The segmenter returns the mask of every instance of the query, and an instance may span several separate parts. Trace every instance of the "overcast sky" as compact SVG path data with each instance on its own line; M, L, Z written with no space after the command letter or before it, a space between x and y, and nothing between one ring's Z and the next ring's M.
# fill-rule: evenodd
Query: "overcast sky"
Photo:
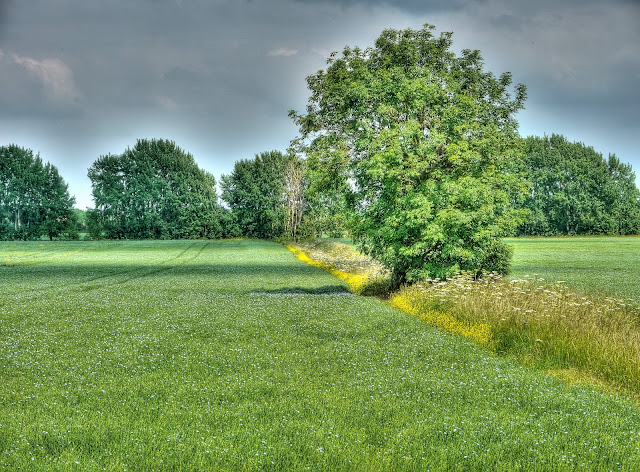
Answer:
M199 166L218 176L232 171L234 161L273 149L285 151L297 130L287 115L289 109L303 110L309 95L304 78L324 67L329 53L350 46L370 47L384 28L421 28L424 23L436 25L436 32L453 31L454 50L480 49L487 69L495 73L512 72L515 83L524 83L529 91L525 110L518 114L521 135L565 134L571 141L581 141L606 155L613 153L640 173L640 153L637 145L640 129L640 0L115 0L107 1L67 0L0 0L0 146L12 143L32 149L60 170L80 208L93 207L87 169L99 155L122 152L139 138L173 139L181 148L193 154Z

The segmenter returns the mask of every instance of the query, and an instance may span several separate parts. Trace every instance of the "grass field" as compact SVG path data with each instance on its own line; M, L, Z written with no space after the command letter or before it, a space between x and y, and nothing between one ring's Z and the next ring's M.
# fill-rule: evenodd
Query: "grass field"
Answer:
M514 245L514 257L512 267L514 277L537 274L551 282L562 280L579 290L596 291L609 295L614 295L633 299L640 303L640 237L576 237L566 238L559 237L555 238L517 238L507 239L507 243Z
M250 241L0 243L0 470L452 470L640 470L640 409L633 403L584 388L570 387L494 355L468 341L442 332L375 299L350 295L344 284L327 273L303 263L278 244Z

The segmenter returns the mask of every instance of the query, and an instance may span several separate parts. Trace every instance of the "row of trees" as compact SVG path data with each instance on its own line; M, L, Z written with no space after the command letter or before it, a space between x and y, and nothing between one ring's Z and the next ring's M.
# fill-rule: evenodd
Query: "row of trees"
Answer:
M630 165L621 162L614 154L605 159L592 148L580 143L571 143L563 136L554 134L550 137L529 137L524 142L524 153L520 162L524 178L531 183L530 193L518 206L529 210L527 221L517 229L520 235L617 234L624 235L640 233L640 193L635 183L635 176Z
M249 237L269 239L284 237L294 239L298 238L302 223L303 214L307 205L305 198L306 193L304 163L294 156L277 151L259 153L254 159L241 160L236 163L231 174L223 175L221 179L221 196L225 206L229 211L227 220L232 226L230 233Z
M111 238L168 238L242 236L262 238L295 237L320 233L338 234L342 229L348 230L365 253L370 254L392 270L395 283L449 276L458 272L508 271L511 253L501 238L515 234L637 234L640 230L639 195L630 166L611 156L606 160L592 149L557 136L520 139L515 114L525 106L526 90L522 83L512 87L511 75L486 72L479 51L463 50L459 56L452 52L452 33L433 34L434 27L427 25L422 30L385 30L371 49L345 48L341 55L331 54L326 68L306 78L311 95L304 113L289 112L300 132L286 154L273 150L236 163L232 173L221 177L221 203L216 193L214 177L196 166L193 157L168 140L141 140L121 155L101 156L89 170L96 207L88 213L87 224L93 235ZM18 217L14 205L2 221L32 228L24 207Z
M140 139L133 148L128 148L123 154L102 156L95 161L87 173L91 181L95 208L88 212L88 225L92 235L116 239L143 239L214 238L222 235L221 218L222 214L215 188L216 182L214 176L199 168L191 155L182 150L173 141Z
M39 155L34 155L32 151L12 144L7 146L0 147L0 240L23 239L34 239L45 235L52 239L59 236L73 237L77 235L75 223L76 219L73 210L75 199L69 195L68 188L55 166L43 162Z

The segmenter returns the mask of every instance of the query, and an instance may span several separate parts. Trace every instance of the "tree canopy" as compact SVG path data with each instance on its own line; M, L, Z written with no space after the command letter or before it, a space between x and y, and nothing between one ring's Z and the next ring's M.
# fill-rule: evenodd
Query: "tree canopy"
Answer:
M433 26L426 25L422 30L385 30L371 49L345 48L340 57L334 52L328 61L328 67L306 78L311 93L305 113L289 112L300 130L300 137L291 144L293 150L307 157L309 167L321 181L318 187L345 195L354 236L362 249L392 269L397 283L434 277L443 277L460 271L507 270L511 252L499 239L511 234L523 220L526 212L513 208L513 203L526 189L526 183L517 173L514 163L521 152L515 113L523 107L526 91L523 85L515 85L513 98L509 90L513 79L508 72L498 77L484 70L480 51L463 50L460 57L451 52L452 33L432 34Z
M282 236L285 228L286 210L284 199L284 190L288 157L281 152L273 150L255 155L254 159L243 159L236 162L231 174L221 176L221 198L228 206L231 212L233 222L238 228L240 234L247 237L269 239Z
M528 137L525 141L525 151L522 159L523 173L532 184L530 193L522 203L522 207L530 210L530 217L519 229L519 234L528 235L609 234L637 234L640 229L640 193L635 184L635 176L629 164L621 163L615 155L611 155L606 159L592 148L580 143L571 143L564 136L555 134L550 137Z
M169 239L215 237L220 234L221 209L217 201L215 177L197 166L192 155L179 148L173 141L140 139L133 148L128 148L123 154L100 156L87 171L91 181L95 208L88 215L88 223L94 235L117 239L123 238L142 239L148 238Z
M61 235L72 236L75 231L75 222L73 212L74 198L68 194L68 186L59 174L58 169L49 163L43 163L39 155L34 155L32 150L13 145L0 147L0 239L36 239L44 235L52 239Z

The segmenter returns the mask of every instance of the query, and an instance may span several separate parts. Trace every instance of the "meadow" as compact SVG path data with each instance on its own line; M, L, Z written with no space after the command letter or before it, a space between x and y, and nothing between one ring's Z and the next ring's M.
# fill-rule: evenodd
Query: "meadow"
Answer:
M505 240L515 248L511 274L513 278L523 278L535 274L551 284L561 280L571 287L582 291L597 292L622 298L632 299L640 304L640 237L555 237L551 238L512 238Z
M196 241L0 243L0 469L7 470L481 470L640 470L640 408L633 402L586 387L569 386L495 354L465 338L448 334L375 298L354 296L343 281L297 259L280 244L254 241Z
M557 238L521 238L508 240L514 247L513 273L508 277L488 273L479 279L464 274L445 280L431 280L404 287L388 296L390 304L446 331L469 338L495 352L513 357L523 364L535 367L569 382L597 385L605 391L623 393L640 402L640 263L640 237L561 237ZM327 267L344 267L342 252L355 251L350 241L324 240L305 244L303 249ZM367 279L369 271L373 276L382 272L371 259L359 267L343 269L348 272L355 271L360 279Z

